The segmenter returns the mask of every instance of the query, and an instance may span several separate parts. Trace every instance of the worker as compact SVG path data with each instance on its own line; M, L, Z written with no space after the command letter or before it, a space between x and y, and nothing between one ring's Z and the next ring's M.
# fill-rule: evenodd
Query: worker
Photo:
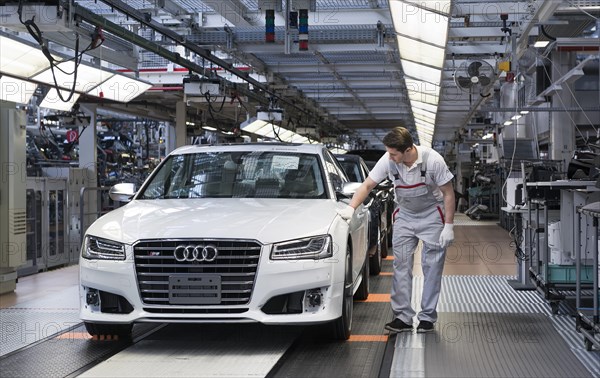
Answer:
M454 177L441 155L433 149L423 146L415 146L410 132L404 127L396 127L383 138L386 151L354 194L349 204L338 211L340 216L349 222L355 210L367 197L373 188L388 176L394 183L396 200L393 229L393 282L391 292L391 303L394 319L384 327L392 332L413 331L413 318L416 313L411 304L414 253L420 239L423 244L421 257L424 280L420 312L417 317L419 321L417 333L434 331L434 324L437 319L437 303L439 298L446 248L454 239L453 223L455 207L454 187L451 181Z

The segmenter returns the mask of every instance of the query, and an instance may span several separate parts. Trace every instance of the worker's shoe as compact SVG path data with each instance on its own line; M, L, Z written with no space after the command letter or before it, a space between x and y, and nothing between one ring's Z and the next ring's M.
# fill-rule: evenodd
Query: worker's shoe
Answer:
M432 322L423 320L422 322L421 320L417 328L417 333L423 333L430 332L434 331L434 325Z
M390 322L385 325L385 329L389 330L389 331L398 333L399 332L412 332L413 328L412 324L408 324L404 322L397 318Z

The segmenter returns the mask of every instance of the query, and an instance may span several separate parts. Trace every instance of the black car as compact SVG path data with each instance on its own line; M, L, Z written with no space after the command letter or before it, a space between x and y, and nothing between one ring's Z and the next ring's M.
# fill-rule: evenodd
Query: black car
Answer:
M350 155L354 155L359 156L363 159L369 169L372 169L380 158L386 153L386 150L380 149L359 149L355 150L351 150L346 153L346 156ZM390 181L390 191L387 217L389 226L388 239L388 246L392 247L392 240L393 236L392 233L393 213L395 209L395 199L393 191L393 186Z
M389 208L393 202L392 184L387 180L375 187L365 202L373 201L369 209L370 213L369 232L369 243L370 273L374 275L380 274L382 258L387 257L388 251L388 234L391 235L392 225L389 215L394 210ZM369 169L364 161L360 156L352 155L335 155L340 164L345 171L350 181L362 183L368 175Z

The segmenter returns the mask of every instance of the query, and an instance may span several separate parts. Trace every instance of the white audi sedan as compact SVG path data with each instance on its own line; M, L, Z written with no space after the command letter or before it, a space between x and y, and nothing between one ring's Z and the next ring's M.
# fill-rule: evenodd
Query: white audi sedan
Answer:
M322 145L265 143L182 147L171 153L154 171L136 193L132 184L119 184L110 189L112 199L130 202L100 218L87 229L81 250L80 267L80 316L90 334L130 336L133 322L181 323L186 322L260 322L266 324L328 324L334 339L347 339L351 334L353 299L365 299L368 295L369 266L367 256L368 204L359 208L348 224L335 211L344 207L359 184L350 182L332 154Z

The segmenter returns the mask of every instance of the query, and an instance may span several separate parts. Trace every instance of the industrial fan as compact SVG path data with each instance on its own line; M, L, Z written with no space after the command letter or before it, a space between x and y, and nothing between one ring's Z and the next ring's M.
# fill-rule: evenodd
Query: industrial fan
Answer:
M484 61L464 61L456 70L454 74L455 83L463 91L471 93L476 92L483 93L493 85L495 78L495 73L493 67L488 63Z

